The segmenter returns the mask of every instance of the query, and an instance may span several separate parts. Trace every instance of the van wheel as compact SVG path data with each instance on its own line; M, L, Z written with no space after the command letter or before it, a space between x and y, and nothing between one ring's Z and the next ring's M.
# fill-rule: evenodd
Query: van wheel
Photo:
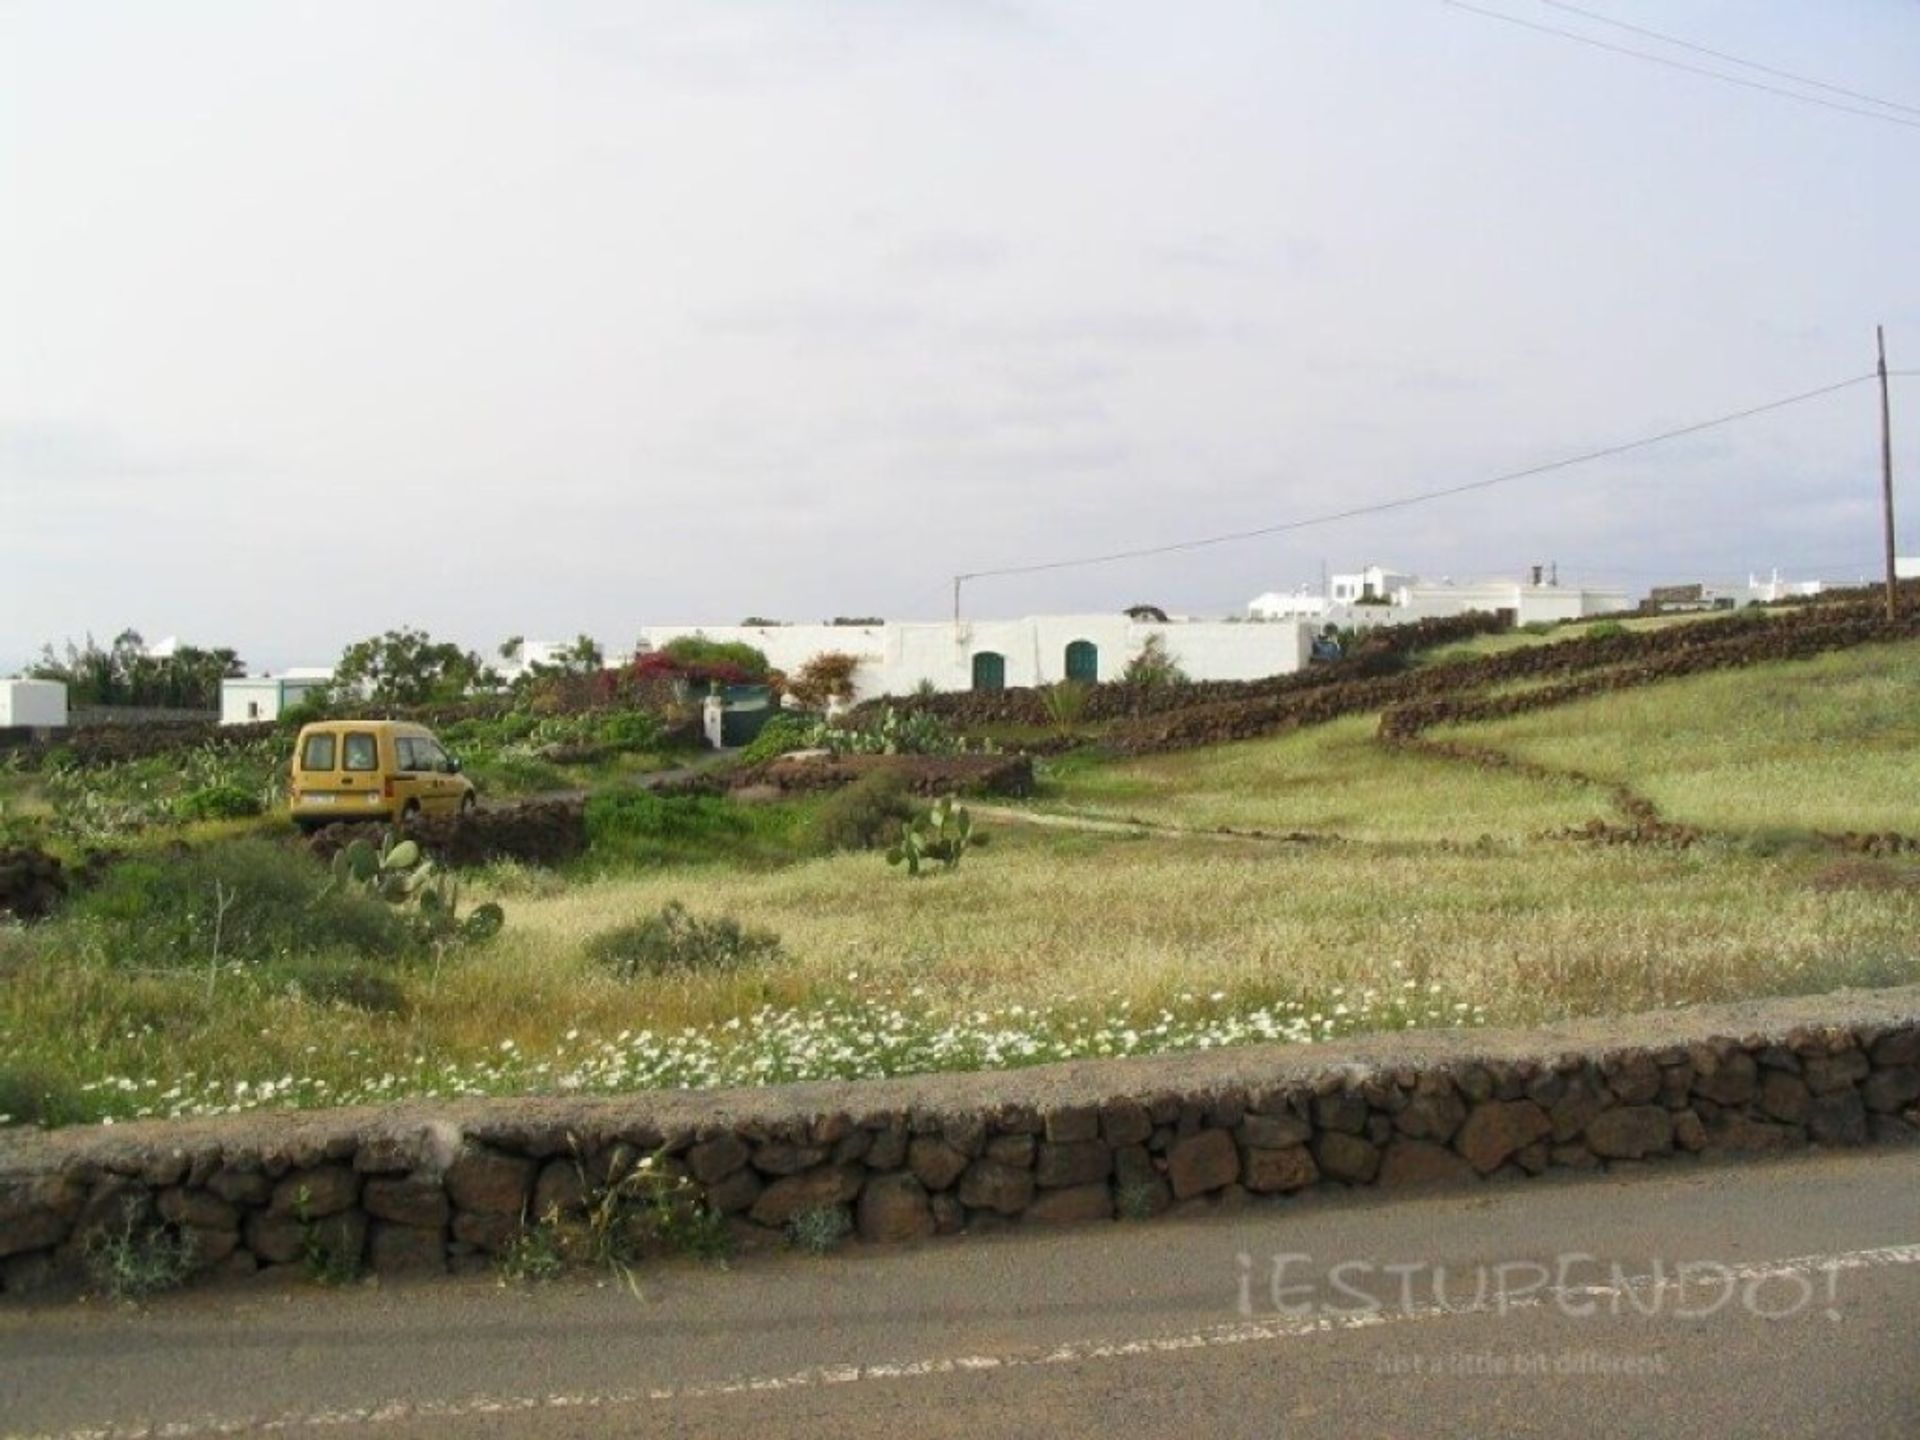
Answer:
M463 816L473 815L477 807L477 799L473 792L469 791L463 795L459 805L459 813Z
M403 828L419 818L421 814L421 808L418 801L410 800L404 805L399 818L400 824Z

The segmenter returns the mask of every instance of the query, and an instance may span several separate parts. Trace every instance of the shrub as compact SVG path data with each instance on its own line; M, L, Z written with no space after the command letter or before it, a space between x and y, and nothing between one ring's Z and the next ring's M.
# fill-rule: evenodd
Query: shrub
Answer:
M326 872L304 852L252 837L124 861L110 870L99 885L70 901L65 922L78 927L101 957L112 964L165 968L205 962L214 952L217 933L220 956L244 960L311 955L339 948L373 956L400 954L408 947L408 927L392 908L365 893L326 890Z
M771 931L743 926L730 916L697 917L675 900L645 919L624 925L595 938L588 947L589 957L623 981L675 973L692 974L731 970L779 959L782 952L781 941Z
M817 820L821 840L826 849L839 851L866 850L898 844L907 823L918 813L918 807L907 791L903 776L893 771L875 771L829 796L820 807Z
M836 1249L853 1229L851 1220L844 1206L826 1206L806 1209L795 1214L789 1222L787 1229L789 1244L808 1255L822 1256Z
M595 727L594 737L600 744L622 750L633 751L659 748L663 742L662 728L657 718L645 711L636 709L618 711L601 718Z
M369 1013L406 1017L412 1010L404 988L392 977L362 963L332 964L322 960L295 963L284 972L288 989L297 996L319 1005L337 1005Z
M1129 661L1121 677L1123 683L1144 688L1166 687L1188 683L1188 677L1168 651L1163 635L1156 633L1148 636L1139 651Z
M799 715L779 714L768 720L759 733L740 753L740 760L748 765L763 763L795 750L807 748L811 742L810 737L819 724L815 719Z
M42 1066L18 1061L10 1061L0 1066L0 1125L36 1125L49 1127L74 1122L87 1114L85 1099L72 1081Z
M798 858L807 851L810 837L801 811L784 805L741 806L716 795L663 796L639 790L628 790L591 796L584 811L591 861L602 867L643 866L724 860L735 863L777 863Z
M949 871L957 869L969 848L987 844L987 836L974 832L969 809L955 805L951 796L942 796L928 811L918 814L904 829L899 841L886 852L888 865L904 864L909 875L919 877L923 865L936 863Z
M1063 680L1041 689L1040 695L1050 723L1056 732L1064 736L1072 733L1082 721L1090 698L1090 689L1083 681Z
M238 785L229 783L203 787L180 797L174 805L176 816L185 821L195 821L246 818L261 815L263 807L258 796Z
M195 1246L191 1236L140 1223L137 1208L130 1204L123 1213L123 1224L118 1230L106 1229L91 1233L81 1251L90 1276L103 1292L115 1300L134 1299L180 1287L192 1274Z
M764 680L770 667L764 651L743 642L722 642L711 640L702 635L682 637L669 642L659 652L683 670L695 672L731 669L740 672L752 683Z
M1585 629L1583 638L1592 639L1611 638L1629 633L1626 627L1620 621L1607 620L1591 625Z
M789 690L802 705L810 709L824 709L831 700L851 698L853 691L853 677L859 663L857 656L841 651L827 651L813 656L803 664L789 682Z

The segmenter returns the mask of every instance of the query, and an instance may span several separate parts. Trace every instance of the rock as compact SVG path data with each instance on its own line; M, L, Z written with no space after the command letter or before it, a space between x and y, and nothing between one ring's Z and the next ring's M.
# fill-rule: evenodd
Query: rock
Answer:
M1554 1166L1580 1170L1597 1170L1601 1162L1585 1145L1576 1142L1553 1145L1550 1150L1550 1160Z
M1035 1158L1037 1143L1033 1134L997 1136L987 1142L984 1152L987 1158L1001 1164L1023 1169L1032 1167Z
M1037 1184L1044 1188L1061 1188L1086 1185L1105 1181L1111 1171L1112 1163L1111 1153L1102 1141L1092 1140L1083 1142L1044 1143L1039 1146L1035 1177Z
M1393 1118L1395 1128L1411 1139L1436 1141L1443 1144L1452 1139L1466 1117L1466 1105L1458 1096L1450 1093L1416 1093Z
M1708 1148L1712 1150L1739 1153L1759 1153L1783 1150L1800 1144L1803 1137L1797 1128L1755 1120L1737 1111L1726 1111L1707 1124Z
M1123 1099L1106 1104L1100 1111L1100 1135L1109 1148L1141 1144L1150 1136L1153 1127L1151 1117L1146 1108L1136 1100Z
M1872 1064L1878 1066L1903 1066L1920 1064L1920 1026L1888 1033L1875 1041L1870 1050Z
M922 1238L935 1233L936 1223L926 1188L912 1175L902 1171L870 1177L861 1190L856 1211L856 1227L861 1239L876 1242L891 1242Z
M544 1221L551 1215L572 1216L584 1213L587 1199L585 1182L578 1165L570 1159L550 1159L541 1169L535 1184L530 1216L537 1221Z
M1302 1145L1311 1137L1312 1127L1308 1122L1290 1114L1251 1113L1246 1115L1237 1132L1239 1140L1250 1149L1281 1151Z
M191 1226L181 1226L180 1234L190 1248L191 1265L197 1270L207 1270L224 1265L239 1248L240 1236L236 1229L222 1227L206 1228Z
M1551 1134L1553 1126L1546 1113L1534 1101L1484 1101L1473 1108L1455 1139L1455 1148L1482 1174L1489 1174L1520 1149ZM1657 1081L1652 1092L1657 1094Z
M367 1180L363 1188L362 1205L371 1217L397 1224L438 1229L446 1224L451 1213L451 1205L440 1183L409 1176L398 1178L376 1176Z
M775 1140L755 1148L752 1161L753 1167L765 1175L774 1176L794 1175L810 1169L827 1161L830 1152L827 1147L805 1146Z
M1920 1067L1907 1066L1882 1068L1872 1073L1861 1090L1867 1108L1881 1113L1897 1113L1920 1097Z
M256 1170L239 1170L231 1168L221 1168L208 1179L206 1188L223 1200L235 1205L260 1206L268 1204L272 1194L273 1182L263 1173Z
M1861 1093L1850 1088L1817 1095L1812 1102L1808 1117L1809 1136L1814 1143L1831 1147L1864 1145L1868 1139L1867 1112Z
M874 1138L872 1133L860 1128L854 1128L834 1144L831 1149L830 1162L837 1165L850 1164L864 1160L870 1151Z
M1283 1148L1249 1148L1245 1158L1245 1188L1256 1193L1288 1193L1308 1187L1319 1179L1319 1171L1311 1153L1304 1144L1297 1143Z
M756 1223L782 1229L797 1215L806 1211L846 1205L859 1196L865 1176L859 1168L848 1166L824 1166L816 1170L780 1178L767 1187L751 1207L750 1216Z
M1034 1193L1034 1177L1032 1172L1007 1166L995 1161L983 1159L972 1163L960 1179L958 1197L967 1208L986 1210L1005 1216L1017 1214L1030 1204Z
M1736 1050L1717 1060L1713 1071L1696 1073L1692 1087L1693 1093L1723 1105L1744 1105L1755 1097L1758 1081L1758 1068L1752 1056L1743 1051Z
M1330 1178L1360 1184L1370 1183L1377 1174L1381 1158L1380 1151L1370 1142L1339 1131L1331 1131L1318 1137L1313 1146L1313 1152L1321 1171Z
M1588 1075L1577 1074L1569 1077L1566 1095L1551 1107L1549 1114L1552 1127L1551 1138L1558 1143L1568 1142L1581 1134L1593 1118L1609 1106L1608 1094Z
M341 1212L353 1206L358 1199L360 1176L348 1165L324 1165L308 1169L291 1171L274 1186L270 1206L273 1212L317 1219Z
M936 1233L940 1235L948 1235L957 1233L964 1229L966 1220L965 1208L956 1195L945 1192L933 1195L930 1202Z
M464 1211L454 1213L450 1229L453 1239L466 1245L493 1254L504 1252L514 1245L526 1229L519 1217L505 1214L484 1214Z
M1044 1117L1044 1137L1047 1141L1058 1144L1092 1141L1099 1137L1100 1111L1098 1106L1076 1106L1049 1111Z
M1315 1124L1321 1129L1358 1135L1364 1130L1369 1114L1368 1104L1362 1096L1348 1091L1337 1091L1332 1093L1316 1096L1313 1106Z
M917 1137L909 1145L907 1164L917 1182L927 1190L937 1192L949 1189L965 1171L969 1162L968 1156L947 1141L930 1137ZM1021 1137L1030 1143L1032 1137Z
M1602 1067L1608 1087L1623 1105L1639 1105L1651 1102L1659 1095L1663 1082L1662 1071L1652 1056L1643 1052L1635 1052L1617 1058L1611 1065Z
M1175 1142L1168 1154L1168 1177L1174 1196L1183 1199L1202 1194L1236 1181L1239 1173L1239 1155L1232 1136L1224 1130L1210 1130Z
M1871 1068L1866 1054L1855 1048L1835 1054L1809 1058L1805 1063L1805 1078L1808 1089L1816 1096L1851 1088L1867 1077Z
M1383 1187L1401 1189L1422 1188L1461 1184L1478 1179L1475 1169L1460 1155L1440 1144L1424 1139L1402 1138L1389 1143L1381 1158L1377 1182Z
M50 1210L35 1210L18 1213L12 1218L0 1222L0 1258L53 1247L65 1239L74 1226L72 1221Z
M382 1277L415 1274L445 1274L447 1266L444 1234L440 1229L412 1226L382 1221L371 1226L368 1254L370 1269Z
M237 1230L239 1216L236 1207L210 1192L173 1188L162 1193L158 1200L158 1210L163 1219L175 1225L218 1231Z
M1689 1109L1676 1113L1673 1118L1675 1143L1681 1148L1690 1152L1698 1152L1708 1144L1708 1135L1703 1122L1698 1114Z
M729 1132L695 1145L685 1156L689 1172L696 1181L709 1186L738 1170L748 1162L751 1154L749 1147L735 1134Z
M1778 1069L1768 1069L1761 1076L1759 1088L1759 1107L1771 1118L1788 1123L1799 1124L1806 1120L1810 1102L1810 1094L1806 1085L1799 1075Z
M987 1126L985 1120L979 1116L962 1114L945 1117L940 1127L940 1136L951 1146L969 1158L977 1157L984 1149L987 1138Z
M336 1259L344 1267L357 1268L369 1225L365 1214L351 1209L306 1222L295 1214L277 1211L255 1212L246 1219L244 1232L247 1249L262 1263L280 1265L307 1259L310 1250Z
M1649 1154L1667 1151L1673 1144L1673 1120L1670 1112L1660 1105L1617 1106L1593 1118L1585 1132L1586 1143L1595 1155L1608 1159L1639 1159Z
M751 1167L744 1166L705 1188L705 1199L709 1207L719 1213L729 1215L749 1210L764 1191L764 1182Z
M1040 1194L1024 1212L1023 1220L1042 1223L1069 1223L1112 1219L1114 1212L1113 1198L1108 1186L1103 1183L1090 1183L1049 1190Z
M470 1148L447 1168L445 1179L447 1190L457 1210L477 1215L518 1217L525 1211L534 1177L535 1162L529 1159Z
M908 1152L910 1138L905 1128L901 1126L880 1131L876 1133L865 1157L865 1162L869 1169L881 1171L896 1171L905 1163Z

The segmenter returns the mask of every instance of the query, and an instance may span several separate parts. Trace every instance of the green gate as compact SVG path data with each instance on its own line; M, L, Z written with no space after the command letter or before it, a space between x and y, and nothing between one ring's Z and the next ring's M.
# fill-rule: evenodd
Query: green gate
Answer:
M984 651L975 654L972 658L972 689L976 691L1002 691L1006 684L1005 659L1000 653Z
M1086 640L1076 640L1067 645L1065 651L1065 675L1068 680L1089 683L1097 683L1099 679L1098 649L1094 643Z

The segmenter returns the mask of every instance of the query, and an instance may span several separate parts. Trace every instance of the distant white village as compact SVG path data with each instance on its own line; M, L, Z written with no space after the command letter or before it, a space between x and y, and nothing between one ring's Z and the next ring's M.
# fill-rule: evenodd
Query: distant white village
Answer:
M1513 626L1572 621L1640 611L1729 609L1822 593L1826 582L1750 575L1744 585L1691 584L1657 587L1641 600L1624 590L1562 584L1553 565L1532 566L1523 577L1458 581L1372 565L1357 571L1329 574L1321 588L1266 592L1250 600L1242 617L1210 618L1170 615L1148 605L1117 613L1042 615L1017 619L810 624L675 624L642 626L635 647L606 657L616 667L686 636L749 644L762 651L774 668L790 673L824 652L855 656L855 699L907 694L928 688L949 692L1117 679L1130 660L1152 641L1193 681L1240 681L1290 673L1310 664L1317 639L1328 633L1480 612L1504 615ZM222 684L219 721L227 725L266 722L330 685L332 667L316 666L230 679ZM52 681L0 680L0 726L56 727L66 723L64 687ZM496 668L507 682L558 660L577 643L525 640ZM1901 578L1920 578L1920 557L1902 557L1896 565Z

